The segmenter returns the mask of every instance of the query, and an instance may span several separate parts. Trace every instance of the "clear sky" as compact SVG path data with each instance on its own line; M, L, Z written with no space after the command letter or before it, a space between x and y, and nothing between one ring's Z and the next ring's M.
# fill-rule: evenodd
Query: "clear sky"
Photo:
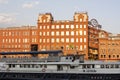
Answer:
M103 29L112 33L120 33L120 0L0 0L0 27L11 27L16 26L31 25L36 26L37 24L37 20L39 13L44 13L49 12L53 14L54 20L73 20L73 16L75 12L80 12L87 11L89 16L89 20L91 20L93 18L97 19L100 25L101 24Z

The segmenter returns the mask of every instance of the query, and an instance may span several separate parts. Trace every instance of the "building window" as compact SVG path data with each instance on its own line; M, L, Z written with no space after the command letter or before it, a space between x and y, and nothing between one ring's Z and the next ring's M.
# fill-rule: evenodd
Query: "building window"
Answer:
M41 44L42 40L42 39L40 39L39 41Z
M78 38L76 38L76 42L78 42Z
M84 45L84 49L86 49L86 45Z
M74 27L74 25L71 25L71 29L75 28Z
M56 25L56 29L59 29L59 25Z
M51 32L51 35L54 36L54 32Z
M47 33L43 32L43 36L47 35L45 34Z
M66 35L69 36L69 31L66 31Z
M66 28L69 28L69 25L66 25Z
M82 35L82 30L80 30L80 35Z
M9 36L11 36L11 32L9 32Z
M4 43L5 42L3 38L2 42Z
M76 28L78 28L78 25L76 25Z
M64 32L62 30L61 35L62 36L64 36Z
M45 43L45 39L43 39L43 43Z
M82 38L80 38L80 42L82 42Z
M32 35L36 35L36 31L32 31Z
M59 36L59 31L58 32L57 30L56 35Z
M84 25L84 28L86 28L86 25Z
M84 35L86 35L86 31L84 31Z
M82 45L80 45L80 50L82 50Z
M80 17L80 22L82 22L82 19Z
M11 43L11 39L9 39L9 43Z
M84 38L84 42L86 42L86 38Z
M54 39L52 37L51 42L54 43Z
M61 42L64 42L64 38L61 38Z
M64 25L61 25L62 30L64 27Z
M42 29L42 26L38 27L41 29Z
M21 39L19 39L19 44L21 41Z
M42 32L40 32L39 34L41 37L42 33Z
M49 32L47 32L47 36L49 36Z
M76 31L76 35L78 35L78 31Z
M48 29L51 27L47 26L47 30Z
M82 25L80 25L80 28L82 28Z
M51 29L55 29L55 25L52 25Z
M47 43L49 43L49 39L47 39Z
M69 38L66 38L66 42L69 43Z
M43 26L43 29L46 29L46 26Z
M56 42L59 42L59 38L58 39L57 37Z
M14 39L12 39L12 43L14 43Z
M36 38L32 38L32 42L36 42Z
M71 38L71 42L73 43L74 42L74 38Z
M74 31L71 31L71 35L74 36Z

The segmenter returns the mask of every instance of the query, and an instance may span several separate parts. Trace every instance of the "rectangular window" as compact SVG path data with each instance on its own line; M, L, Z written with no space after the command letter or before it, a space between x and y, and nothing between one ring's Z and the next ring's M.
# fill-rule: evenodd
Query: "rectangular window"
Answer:
M43 32L44 37L45 36L45 32Z
M42 39L40 39L39 41L41 44L42 40Z
M82 45L80 45L80 50L82 50Z
M66 35L69 36L69 31L66 31Z
M61 38L61 42L64 42L64 38Z
M61 25L62 30L64 27L64 25Z
M51 32L51 35L54 36L54 32Z
M86 28L86 25L84 25L84 28Z
M84 49L86 49L86 45L84 45Z
M76 31L76 35L78 35L78 31Z
M51 27L47 26L47 30L48 29Z
M45 39L43 39L43 43L45 43Z
M78 38L76 38L76 42L78 42Z
M57 30L56 35L59 36L59 31L58 32Z
M66 42L69 42L69 38L66 38Z
M86 31L84 31L84 35L86 35Z
M47 39L47 43L49 43L49 39Z
M84 38L84 42L86 42L86 38Z
M51 42L54 43L54 39L52 37Z
M82 28L82 25L80 25L80 28Z
M80 38L80 42L82 42L82 38Z
M69 28L69 25L66 25L66 28Z
M53 25L52 24L51 29L55 29L55 25Z
M80 22L82 22L82 19L80 17Z
M42 29L42 26L40 26L40 29Z
M71 29L75 28L74 27L74 25L71 25Z
M64 31L62 31L61 34L61 36L64 36Z
M49 32L47 32L47 36L49 36Z
M74 42L74 38L71 38L71 42Z
M59 38L58 39L57 37L56 42L59 42Z
M59 29L59 25L56 25L56 29Z
M71 35L74 36L74 31L71 31Z
M82 30L80 30L80 35L82 35Z
M42 32L40 32L39 34L41 37L42 33Z
M78 28L78 25L76 25L76 28Z

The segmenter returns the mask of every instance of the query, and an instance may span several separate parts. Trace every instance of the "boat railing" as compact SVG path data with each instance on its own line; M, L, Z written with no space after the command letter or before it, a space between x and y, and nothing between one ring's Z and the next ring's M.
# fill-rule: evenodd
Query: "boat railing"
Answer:
M50 62L54 62L52 61L56 62L60 61L60 58L59 57L55 57L41 58L32 57L30 58L4 58L0 59L0 62L7 62L7 63L11 62L9 63L14 62L47 62L45 61Z

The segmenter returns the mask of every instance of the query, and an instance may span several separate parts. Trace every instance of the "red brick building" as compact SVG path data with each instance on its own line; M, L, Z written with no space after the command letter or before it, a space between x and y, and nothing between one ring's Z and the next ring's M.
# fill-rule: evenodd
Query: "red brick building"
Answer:
M37 23L37 27L33 26L17 27L13 27L0 29L0 52L19 52L32 51L51 50L57 50L62 49L64 53L64 55L71 54L83 54L85 55L85 59L92 59L90 58L98 59L98 38L100 30L98 22L94 19L90 21L89 20L87 12L83 12L79 13L79 12L74 14L73 20L64 20L58 21L54 20L52 15L51 13L39 14Z
M120 60L120 34L114 34L108 33L105 31L101 31L99 34L99 59L102 60Z

